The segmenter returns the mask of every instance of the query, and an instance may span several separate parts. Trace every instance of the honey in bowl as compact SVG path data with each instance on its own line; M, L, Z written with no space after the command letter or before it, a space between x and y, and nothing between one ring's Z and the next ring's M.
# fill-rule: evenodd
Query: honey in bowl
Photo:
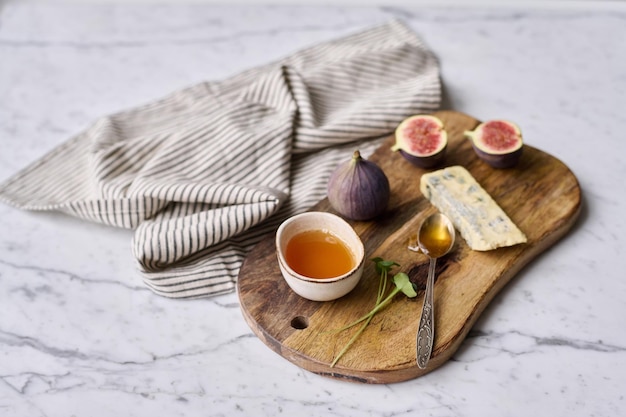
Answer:
M323 230L308 230L297 234L292 237L287 244L285 252L285 260L294 271L301 275L312 278L323 279L338 277L347 273L354 268L355 264L354 258L350 250L342 240L330 233Z
M314 301L327 301L334 300L345 295L354 289L361 279L364 265L365 249L360 237L349 223L339 216L331 213L310 211L294 215L283 221L277 230L275 239L279 270L285 281L294 292L304 298Z

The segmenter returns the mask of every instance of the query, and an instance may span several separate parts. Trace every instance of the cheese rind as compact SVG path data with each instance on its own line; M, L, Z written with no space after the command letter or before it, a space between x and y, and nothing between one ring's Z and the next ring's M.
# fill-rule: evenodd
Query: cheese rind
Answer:
M527 242L526 236L514 223L466 169L460 166L452 166L443 169L422 175L420 183L420 189L422 193L439 211L448 216L472 250L485 251Z

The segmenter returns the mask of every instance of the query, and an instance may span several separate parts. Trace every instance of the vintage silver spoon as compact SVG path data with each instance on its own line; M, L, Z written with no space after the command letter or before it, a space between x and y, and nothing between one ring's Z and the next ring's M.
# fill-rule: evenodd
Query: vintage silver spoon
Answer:
M432 351L434 336L434 308L433 293L436 259L443 256L448 253L453 246L455 241L455 230L450 220L444 215L440 213L436 213L426 218L420 227L417 238L417 242L419 247L424 254L429 257L429 268L424 301L417 336L417 363L419 368L424 369L429 361Z

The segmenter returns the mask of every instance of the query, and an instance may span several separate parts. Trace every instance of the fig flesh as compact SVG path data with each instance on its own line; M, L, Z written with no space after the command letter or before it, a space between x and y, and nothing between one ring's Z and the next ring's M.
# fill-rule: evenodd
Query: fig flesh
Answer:
M396 129L395 133L396 143L391 149L393 151L400 151L403 157L416 166L423 168L431 168L441 163L444 159L447 146L447 133L441 120L435 116L427 115L415 115L404 120Z
M361 157L360 152L356 149L351 160L339 164L331 175L328 183L327 194L330 205L341 215L351 220L369 220L380 215L386 210L390 195L390 188L388 178L378 165Z
M468 131L464 132L465 136L469 138L476 153L481 159L490 165L495 168L509 168L514 166L518 163L522 153L523 143L521 131L515 123L505 120L491 120L480 124L472 131Z

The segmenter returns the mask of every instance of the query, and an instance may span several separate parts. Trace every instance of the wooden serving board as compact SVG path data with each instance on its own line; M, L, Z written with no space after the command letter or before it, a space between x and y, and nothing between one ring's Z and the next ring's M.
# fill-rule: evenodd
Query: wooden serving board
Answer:
M438 260L435 290L435 338L433 352L427 369L421 370L416 363L416 335L423 299L428 263L426 256L407 250L408 242L414 238L423 219L437 210L422 195L419 189L421 175L428 171L411 166L401 155L389 150L395 139L391 136L370 158L384 170L390 181L391 197L387 212L380 218L366 222L350 221L364 243L367 258L381 257L401 264L393 272L405 271L418 286L418 296L410 299L399 293L391 304L377 314L360 337L333 368L329 365L359 327L341 332L333 332L371 310L375 301L379 279L372 262L366 265L362 279L352 293L332 302L313 302L300 297L291 291L281 276L276 259L274 235L269 235L254 248L246 259L239 273L238 293L244 318L257 336L274 351L300 367L320 375L367 383L393 383L418 377L439 367L453 355L490 301L521 268L560 239L575 223L581 208L581 191L575 175L559 160L526 144L519 164L515 168L503 170L494 169L478 159L463 132L474 128L480 122L467 115L450 111L435 113L444 123L450 137L444 166L463 165L469 171L528 237L528 243L486 252L471 251L459 234L452 252ZM325 198L311 209L334 212Z

